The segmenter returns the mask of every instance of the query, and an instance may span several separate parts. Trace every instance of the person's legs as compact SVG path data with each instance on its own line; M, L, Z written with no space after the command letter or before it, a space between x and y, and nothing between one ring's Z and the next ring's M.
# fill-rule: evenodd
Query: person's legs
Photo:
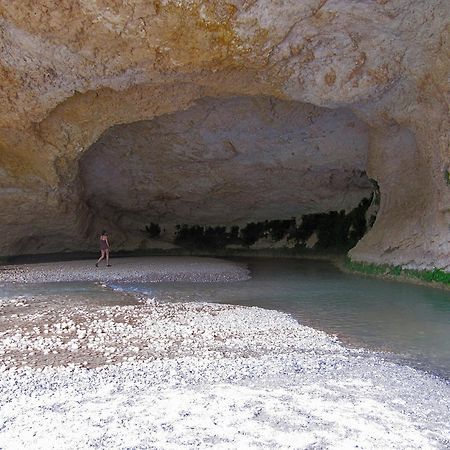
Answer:
M96 266L97 268L99 263L103 258L104 260L105 255L105 251L103 250L101 250L101 256L98 260L96 264Z
M109 250L107 250L109 249L105 250L106 255L106 259L107 267L110 267L109 260Z

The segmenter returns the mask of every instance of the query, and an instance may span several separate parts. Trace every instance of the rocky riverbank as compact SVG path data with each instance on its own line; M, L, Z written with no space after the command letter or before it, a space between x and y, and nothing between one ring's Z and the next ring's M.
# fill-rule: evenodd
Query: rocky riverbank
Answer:
M106 267L104 261L100 262L99 267L95 267L96 260L66 261L4 266L0 266L0 282L27 283L77 281L100 281L104 282L117 281L159 282L166 281L208 282L227 281L236 281L248 279L249 275L245 266L240 264L215 258L179 256L175 257L155 257L135 257L119 258L110 260L111 267Z
M403 449L448 448L450 432L450 386L447 382L404 366L389 363L368 352L347 349L326 334L301 325L286 314L261 309L202 303L166 304L143 298L129 304L87 308L77 307L56 311L32 311L33 316L27 315L32 299L12 299L3 308L24 308L0 335L2 359L0 383L0 440L2 448L197 448L357 448L390 448Z

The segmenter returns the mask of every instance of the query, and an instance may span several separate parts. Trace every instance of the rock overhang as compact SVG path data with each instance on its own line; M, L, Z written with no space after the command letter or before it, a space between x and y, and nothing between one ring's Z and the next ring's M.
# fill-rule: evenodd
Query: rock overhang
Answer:
M64 249L85 246L90 232L83 217L90 212L77 200L81 195L76 185L80 156L110 127L144 120L190 108L198 99L237 96L269 96L327 107L349 109L368 125L368 175L378 181L381 191L381 210L375 227L352 253L354 258L382 262L445 267L448 254L449 191L444 172L449 163L448 110L448 3L444 1L356 2L318 1L284 2L276 7L272 2L140 1L131 5L66 1L51 9L43 2L3 3L2 48L3 99L0 113L3 215L2 220L6 241L1 254Z
M110 128L84 153L79 162L80 178L84 201L106 222L115 222L119 215L141 216L141 223L155 222L217 225L240 225L252 221L287 218L337 209L351 210L365 197L370 197L374 187L365 174L368 148L368 127L348 110L329 110L295 102L260 96L256 97L205 98L186 110L161 116L150 121L141 121Z

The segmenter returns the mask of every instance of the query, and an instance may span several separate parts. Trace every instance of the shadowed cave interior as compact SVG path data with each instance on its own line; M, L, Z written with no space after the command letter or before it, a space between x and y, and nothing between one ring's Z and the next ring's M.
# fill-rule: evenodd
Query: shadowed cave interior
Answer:
M110 127L84 154L79 161L79 181L83 200L91 212L89 228L93 234L103 227L115 233L116 243L141 249L156 247L187 246L191 248L257 247L341 247L347 249L355 245L375 219L374 184L365 174L368 149L368 126L347 109L327 109L308 104L265 97L233 97L229 98L204 98L188 109L147 120Z

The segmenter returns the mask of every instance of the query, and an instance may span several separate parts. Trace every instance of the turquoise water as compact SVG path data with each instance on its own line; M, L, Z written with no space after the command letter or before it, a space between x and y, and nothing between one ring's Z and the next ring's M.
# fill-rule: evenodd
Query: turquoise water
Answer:
M105 306L131 304L136 303L131 297L126 297L122 294L114 292L98 283L88 282L50 282L48 283L40 283L20 284L6 283L0 284L0 300L6 300L13 297L16 298L22 296L26 299L33 298L30 304L30 308L23 312L30 313L31 310L42 308L58 308L80 306Z
M115 285L116 288L134 289L160 301L203 301L262 307L287 312L302 323L338 336L347 345L388 352L383 356L450 379L450 291L392 281L379 280L362 276L343 273L330 263L321 261L266 259L239 259L249 265L252 276L252 280L232 283L172 283Z
M287 312L301 323L337 336L347 345L384 352L384 357L428 371L450 380L450 291L392 281L379 280L362 276L343 273L330 263L322 261L287 259L243 259L236 260L247 264L253 277L247 281L227 283L152 283L110 284L112 288L139 292L162 302L215 302L249 306L255 306ZM104 305L133 303L134 299L95 283L79 282L75 283L44 283L32 285L0 285L0 298L7 298L19 295L33 296L33 306L27 309L28 313L44 308L59 308L89 304Z

